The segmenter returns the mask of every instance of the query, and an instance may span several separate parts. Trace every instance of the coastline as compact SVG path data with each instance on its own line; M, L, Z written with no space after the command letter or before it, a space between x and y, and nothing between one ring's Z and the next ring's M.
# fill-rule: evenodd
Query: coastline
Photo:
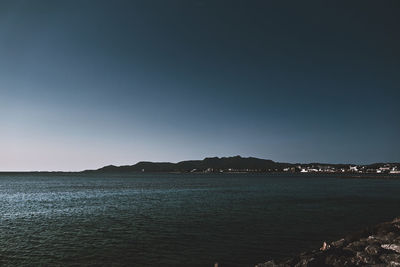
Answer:
M368 179L385 180L396 180L400 179L400 174L357 174L345 173L347 174L339 173L300 173L278 172L227 172L219 173L221 172L208 173L196 172L192 173L188 172L117 172L85 172L79 171L75 172L55 171L34 171L20 172L0 171L0 176L16 175L49 176L55 175L64 176L75 176L88 177L101 176L105 175L110 177L110 178L122 175L131 175L135 176L142 175L146 176L153 175L190 175L199 176L216 175L220 176L239 175L243 174L250 175L254 175L262 177L278 176L293 177L293 178L300 177L318 177L322 179L327 178L349 179L370 180Z
M348 235L343 238L328 244L324 242L320 248L309 252L302 253L292 258L280 261L273 260L255 265L255 267L275 267L298 266L400 266L400 216L392 221L383 223L370 227L364 229L358 232Z

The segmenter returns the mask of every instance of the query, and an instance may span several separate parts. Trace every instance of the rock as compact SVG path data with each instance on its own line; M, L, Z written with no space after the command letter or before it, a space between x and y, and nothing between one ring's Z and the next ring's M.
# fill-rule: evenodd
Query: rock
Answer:
M351 250L352 251L363 251L367 245L367 242L363 241L355 241L351 243L349 243L346 247L346 248Z
M366 253L368 253L370 255L374 255L374 256L379 254L381 250L381 247L377 245L368 245L365 249Z
M313 258L303 258L305 259L301 259L295 266L295 267L299 267L308 266L316 259Z
M263 264L255 265L258 267L267 267L306 266L310 267L315 266L372 266L376 267L391 266L400 266L400 217L390 222L384 223L371 227L365 229L361 231L330 243L324 242L320 249L305 253L303 253L296 257L280 262L270 261Z
M329 255L326 257L325 264L325 265L337 267L346 266L351 265L351 261L347 257L339 256L340 257L333 255Z
M383 262L387 264L396 264L396 263L400 265L400 255L398 254L393 253L391 254L384 254L380 255L379 259Z
M258 264L254 267L273 267L277 266L273 260L271 261L270 261L263 263Z
M400 246L395 244L384 244L382 245L381 246L381 247L388 250L392 250L398 253L400 253Z
M378 259L364 252L357 252L356 257L359 261L360 263L369 264L376 264Z
M376 234L376 239L381 242L384 243L389 243L397 237L399 235L397 235L393 232L384 233L384 231L382 234L382 232L377 235Z
M343 247L345 244L345 239L342 238L342 239L335 241L331 243L331 246L336 247Z

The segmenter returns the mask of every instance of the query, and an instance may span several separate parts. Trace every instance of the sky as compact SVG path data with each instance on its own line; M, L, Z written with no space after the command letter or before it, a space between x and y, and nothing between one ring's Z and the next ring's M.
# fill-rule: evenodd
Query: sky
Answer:
M175 162L212 156L253 156L283 162L319 162L363 164L375 162L400 162L400 156L400 1L279 1L257 0L240 1L198 0L88 1L68 0L34 1L0 0L0 171L57 170L71 171L97 168L107 165L130 165L142 160Z

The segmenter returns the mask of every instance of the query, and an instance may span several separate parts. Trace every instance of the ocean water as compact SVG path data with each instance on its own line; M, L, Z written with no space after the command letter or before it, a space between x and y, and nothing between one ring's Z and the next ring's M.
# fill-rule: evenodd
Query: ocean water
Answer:
M320 247L323 241L332 241L360 228L400 216L400 179L352 179L331 176L244 174L159 174L112 175L0 174L0 266L68 266L72 265L113 266L212 266L216 261L222 266L250 266L267 260L287 257L300 252Z

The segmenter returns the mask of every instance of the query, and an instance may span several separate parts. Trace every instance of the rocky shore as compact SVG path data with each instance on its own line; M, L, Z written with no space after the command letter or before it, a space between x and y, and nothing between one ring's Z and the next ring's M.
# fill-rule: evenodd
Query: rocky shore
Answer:
M256 264L256 267L275 267L298 266L388 266L400 266L400 217L390 222L383 223L363 230L336 241L328 244L324 242L319 250L303 253L293 258L280 261L269 261L265 263Z

